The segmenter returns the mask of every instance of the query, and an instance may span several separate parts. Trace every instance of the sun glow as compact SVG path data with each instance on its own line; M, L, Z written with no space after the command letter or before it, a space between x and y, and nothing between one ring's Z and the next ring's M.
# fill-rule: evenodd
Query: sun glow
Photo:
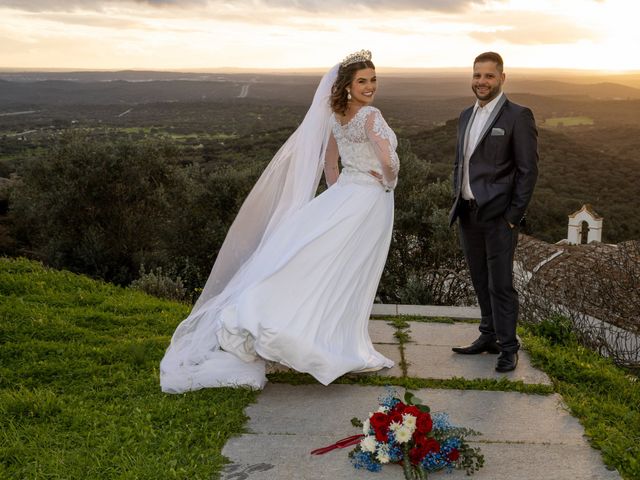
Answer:
M640 56L631 54L640 41L640 29L635 25L640 14L640 3L618 0L541 0L535 3L525 0L451 2L452 7L442 7L442 2L433 2L436 7L428 9L429 2L378 2L375 10L360 2L346 10L329 0L324 10L315 3L300 1L293 8L282 2L240 0L232 4L218 0L182 2L136 2L129 0L87 2L83 8L66 8L61 0L20 2L0 0L0 68L168 69L243 68L316 68L331 65L348 53L361 48L371 48L378 66L414 68L467 67L474 56L481 51L494 50L501 52L510 67L602 70L616 72L640 69Z

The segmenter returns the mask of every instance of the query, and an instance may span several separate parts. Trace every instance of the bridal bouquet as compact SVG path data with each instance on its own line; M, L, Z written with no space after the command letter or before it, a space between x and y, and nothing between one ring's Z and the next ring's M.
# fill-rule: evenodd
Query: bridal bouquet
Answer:
M402 402L394 389L390 390L386 396L380 399L378 410L363 421L352 419L352 425L362 428L363 434L349 437L329 447L313 452L324 453L326 449L340 448L358 443L356 448L348 453L355 468L368 470L374 472L380 471L384 464L395 463L403 466L405 480L413 480L426 479L428 474L442 470L462 469L471 474L483 466L484 458L478 449L471 448L465 440L466 436L480 434L472 430L452 425L445 413L431 414L428 406L422 404L411 392L407 392Z

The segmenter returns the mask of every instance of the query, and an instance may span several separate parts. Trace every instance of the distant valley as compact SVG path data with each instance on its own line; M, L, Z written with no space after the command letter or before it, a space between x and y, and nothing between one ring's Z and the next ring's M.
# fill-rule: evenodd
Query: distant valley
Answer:
M141 72L0 72L0 177L9 177L24 160L46 150L59 133L79 128L95 131L97 135L124 135L137 138L164 137L184 148L184 161L202 163L211 169L248 162L266 162L302 119L320 78L319 74ZM540 130L541 178L530 212L533 234L550 241L560 240L566 227L566 215L584 203L591 203L597 212L605 216L605 241L616 242L640 237L640 218L622 198L637 198L640 194L640 83L640 76L572 75L545 77L539 74L518 73L508 77L505 89L510 100L532 107ZM449 176L456 120L461 110L473 102L467 73L457 72L413 72L409 74L391 72L380 75L376 103L400 138L409 142L420 159L431 163L433 179Z

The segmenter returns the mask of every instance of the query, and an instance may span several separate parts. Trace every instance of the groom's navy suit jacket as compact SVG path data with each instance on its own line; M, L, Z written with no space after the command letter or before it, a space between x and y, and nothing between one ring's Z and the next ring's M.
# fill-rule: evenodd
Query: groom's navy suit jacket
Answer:
M534 118L530 109L511 102L503 95L499 100L480 135L478 142L470 158L469 167L470 186L478 206L477 217L478 221L486 221L501 216L511 224L519 225L523 219L534 189L538 174L537 131ZM462 112L459 119L453 182L454 186L455 200L449 215L450 226L454 223L458 215L458 208L461 197L465 139L468 134L474 107L472 106Z

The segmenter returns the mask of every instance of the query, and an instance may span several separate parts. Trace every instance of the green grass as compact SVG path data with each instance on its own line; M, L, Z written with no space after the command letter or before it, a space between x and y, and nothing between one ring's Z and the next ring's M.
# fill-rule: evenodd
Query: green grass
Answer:
M410 324L402 317L392 317L388 323L395 329L394 336L398 341L400 356L399 366L402 372L403 377L406 377L408 371L409 363L406 358L405 348L404 346L410 339L410 329L409 331Z
M606 464L617 469L625 479L640 479L640 382L638 377L616 366L609 360L588 349L581 346L571 339L563 341L533 334L530 330L524 329L523 339L534 365L542 369L551 377L556 391L561 394L566 404L583 425L592 445L602 451L603 458Z
M244 389L209 389L182 395L161 394L158 379L158 365L176 324L188 314L188 306L158 299L76 275L47 269L32 261L0 259L0 478L30 479L43 478L86 479L212 479L225 463L220 451L228 438L243 431L245 407L255 400L257 393Z
M471 323L478 324L480 320L476 319L456 319L449 317L443 317L437 316L433 317L429 317L410 315L401 315L397 316L390 316L372 317L371 320L394 321L398 319L403 320L407 322L438 323L452 324L457 323Z
M412 390L427 388L434 389L478 390L489 391L512 391L530 394L548 395L554 392L553 387L544 385L526 384L521 381L511 381L505 378L495 379L479 379L469 380L457 377L449 379L425 379L413 377L391 377L366 374L348 374L335 380L333 384L342 384L372 386L399 386ZM268 374L268 380L273 383L282 383L294 385L320 384L317 380L309 374L288 371Z

